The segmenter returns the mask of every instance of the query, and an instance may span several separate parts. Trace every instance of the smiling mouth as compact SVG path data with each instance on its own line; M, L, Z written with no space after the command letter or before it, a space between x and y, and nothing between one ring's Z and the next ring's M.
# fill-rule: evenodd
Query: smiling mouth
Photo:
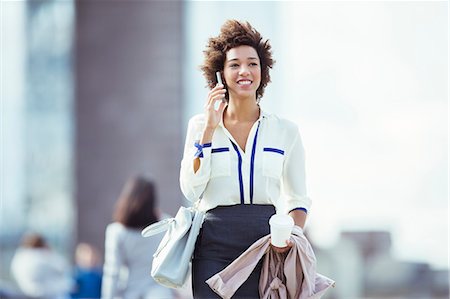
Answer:
M241 80L237 82L239 85L243 85L244 86L249 85L253 82L249 80Z

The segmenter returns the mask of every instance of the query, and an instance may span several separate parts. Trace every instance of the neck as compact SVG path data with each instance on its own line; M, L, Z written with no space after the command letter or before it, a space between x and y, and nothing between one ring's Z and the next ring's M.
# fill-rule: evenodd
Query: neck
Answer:
M255 98L242 99L236 100L230 96L229 102L224 115L225 118L230 121L249 121L254 122L259 118L260 110L259 106L257 103Z

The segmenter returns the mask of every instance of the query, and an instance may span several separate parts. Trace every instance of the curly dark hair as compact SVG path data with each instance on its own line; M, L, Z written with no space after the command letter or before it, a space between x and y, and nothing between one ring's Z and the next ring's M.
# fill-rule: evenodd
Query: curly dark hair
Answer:
M208 88L213 88L217 82L215 75L217 71L223 71L227 50L244 45L253 47L256 51L259 57L261 65L261 82L256 93L258 100L263 96L265 88L270 81L271 83L269 71L275 62L272 58L271 46L268 40L263 40L262 35L247 22L242 22L235 20L228 20L221 26L220 34L216 37L209 38L206 49L204 52L205 59L201 69L206 80ZM228 99L228 92L225 97ZM225 89L227 88L224 80Z

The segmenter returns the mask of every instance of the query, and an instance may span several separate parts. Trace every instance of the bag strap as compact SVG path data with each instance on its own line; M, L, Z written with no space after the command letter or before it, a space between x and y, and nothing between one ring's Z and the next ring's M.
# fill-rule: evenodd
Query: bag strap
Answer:
M142 230L141 235L144 237L149 237L158 234L167 230L170 224L174 221L175 221L175 218L167 218L169 219L164 219L158 222L152 224L148 226Z
M200 197L199 199L192 204L192 208L195 210L199 211L200 202L202 198Z
M169 219L164 219L155 223L152 224L146 227L141 231L141 235L144 237L149 237L163 232L167 230L168 230L170 224L175 221L175 218L167 218ZM189 209L198 210L199 204L201 199L200 199L193 203L192 207Z

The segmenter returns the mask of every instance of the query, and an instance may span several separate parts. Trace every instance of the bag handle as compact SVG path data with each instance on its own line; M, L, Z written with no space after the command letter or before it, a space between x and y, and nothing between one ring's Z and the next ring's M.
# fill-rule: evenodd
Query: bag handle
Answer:
M175 221L175 218L167 218L169 219L164 219L158 222L152 224L148 226L142 230L141 235L144 237L149 237L158 234L167 230L172 222Z
M175 218L167 218L169 219L164 219L155 223L152 224L146 227L141 231L141 235L144 237L149 237L158 234L167 230L168 230L170 224L175 221ZM190 209L195 210L193 211L198 210L199 205L201 198L192 204L194 205L188 209Z

